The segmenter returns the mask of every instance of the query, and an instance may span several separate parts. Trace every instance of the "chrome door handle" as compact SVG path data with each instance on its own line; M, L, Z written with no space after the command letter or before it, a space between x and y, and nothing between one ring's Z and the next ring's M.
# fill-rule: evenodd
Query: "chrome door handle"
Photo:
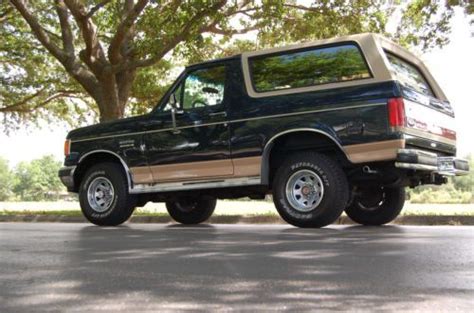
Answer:
M213 117L218 116L227 117L227 112L225 111L221 111L223 112L215 112L209 113L209 116Z

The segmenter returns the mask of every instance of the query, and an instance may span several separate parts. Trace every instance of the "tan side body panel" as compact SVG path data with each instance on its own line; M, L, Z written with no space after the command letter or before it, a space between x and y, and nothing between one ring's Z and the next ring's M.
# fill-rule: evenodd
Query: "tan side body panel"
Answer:
M134 183L139 184L166 183L171 182L190 181L223 178L253 177L260 176L262 159L259 155L258 157L249 157L230 160L222 160L173 164L148 167L135 167L130 169ZM343 146L343 151L351 163L365 163L369 162L395 160L398 149L405 149L405 140L401 139ZM152 175L146 173L151 169Z
M350 145L344 146L344 151L348 159L353 163L362 163L378 161L394 160L396 158L398 149L401 149L405 148L405 139L398 139L396 140L383 141L377 142L360 144Z
M249 157L230 160L217 160L213 161L195 162L161 165L148 167L134 167L130 169L132 176L134 182L138 184L164 183L173 182L204 180L209 179L247 177L260 176L261 164L261 157ZM144 173L150 169L152 175L145 176Z

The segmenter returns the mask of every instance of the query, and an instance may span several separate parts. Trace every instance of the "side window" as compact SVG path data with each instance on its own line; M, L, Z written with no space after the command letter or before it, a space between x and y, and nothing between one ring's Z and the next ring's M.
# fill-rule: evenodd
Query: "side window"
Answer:
M251 75L254 87L257 92L264 92L313 86L323 84L370 78L371 74L360 51L356 45L352 44L346 44L330 47L319 47L301 50L294 50L276 54L257 56L249 59Z
M389 62L391 74L401 83L405 86L428 96L434 97L433 93L428 83L418 68L411 64L396 56L389 53L385 53Z
M186 78L184 84L183 102L180 101L182 108L186 111L201 108L205 108L217 106L221 104L224 98L225 77L226 75L225 66L218 66L209 68L197 70L190 73Z

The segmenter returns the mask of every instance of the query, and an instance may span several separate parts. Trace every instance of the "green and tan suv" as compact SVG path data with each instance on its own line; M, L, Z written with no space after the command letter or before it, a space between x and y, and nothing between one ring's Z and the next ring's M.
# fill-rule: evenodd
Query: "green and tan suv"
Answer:
M456 136L452 106L424 64L410 52L375 34L356 35L242 54L189 66L182 73L154 109L148 114L73 130L67 135L65 164L58 174L70 192L78 192L83 213L88 220L97 225L117 225L127 221L136 206L142 206L149 201L165 203L172 218L181 223L190 224L203 222L213 214L217 199L246 197L261 199L272 193L275 205L282 218L289 223L301 227L320 227L333 223L344 211L356 222L367 225L378 225L390 222L401 212L405 199L405 187L426 184L444 184L447 176L466 174L469 169L466 161L456 158Z

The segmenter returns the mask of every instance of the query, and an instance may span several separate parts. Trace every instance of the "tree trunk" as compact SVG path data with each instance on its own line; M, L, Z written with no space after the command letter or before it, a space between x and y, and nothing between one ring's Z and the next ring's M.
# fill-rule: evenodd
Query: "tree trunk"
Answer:
M118 119L123 117L124 113L124 106L121 105L119 101L118 90L116 82L115 75L111 74L103 74L99 81L100 90L98 99L95 99L99 107L100 115L100 122L103 122Z
M100 114L100 123L114 120L122 118L124 115L124 107L120 105L119 105L118 101L117 103L112 102L109 100L104 100L100 102L98 102Z
M135 70L112 74L102 75L99 84L100 92L98 92L98 96L94 98L98 105L100 114L100 122L104 122L119 119L124 117L125 109L129 98L136 72Z

